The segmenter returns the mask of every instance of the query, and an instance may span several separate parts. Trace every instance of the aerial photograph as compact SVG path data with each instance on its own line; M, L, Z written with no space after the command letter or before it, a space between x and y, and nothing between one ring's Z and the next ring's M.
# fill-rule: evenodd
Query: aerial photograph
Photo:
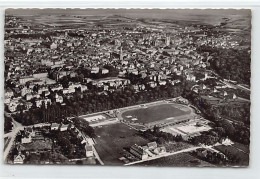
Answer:
M81 9L57 9L53 8L37 9L5 9L4 32L4 133L3 160L6 165L74 165L160 167L248 167L250 151L250 111L251 45L251 9L95 9L91 8Z

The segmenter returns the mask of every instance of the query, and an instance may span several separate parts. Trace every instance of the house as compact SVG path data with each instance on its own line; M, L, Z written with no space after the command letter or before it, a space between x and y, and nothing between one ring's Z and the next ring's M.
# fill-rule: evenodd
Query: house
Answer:
M21 84L25 84L26 82L34 80L34 77L32 76L23 76L25 77L21 77L19 80L20 85Z
M149 84L151 88L155 88L157 85L158 84L152 81L150 82L149 83Z
M21 96L25 96L27 94L32 92L32 89L25 87L21 90Z
M93 74L97 74L99 71L99 67L93 67L91 70L92 75Z
M35 132L32 127L27 127L23 130L28 133L33 137L35 136Z
M9 103L8 108L11 112L15 112L17 109L18 104L18 100L13 100Z
M33 77L39 79L43 78L47 78L48 74L47 72L43 72L41 73L35 73L34 72Z
M130 150L130 154L131 153L135 156L141 160L147 159L148 158L148 154L142 147L135 144L136 145L131 146Z
M14 164L23 164L24 163L25 155L22 155L20 152L18 155L14 156Z
M47 105L50 104L51 104L51 99L45 98L47 99L39 99L34 102L36 102L36 106L39 107L43 106L41 105L44 104L45 104L45 108L47 108Z
M51 126L51 130L58 130L60 125L61 124L56 123L52 123Z
M29 143L33 142L32 141L32 138L30 134L26 134L21 140L22 144Z
M6 98L5 96L4 103L6 104L10 104L11 100L11 98Z
M69 127L69 124L65 125L67 124L61 124L59 130L62 131L67 131Z
M85 147L86 153L86 157L93 157L94 155L93 147L91 145L87 145L86 143Z
M101 71L102 74L106 74L109 73L109 70L105 68L102 68Z
M56 49L57 47L57 43L53 43L50 45L50 49Z
M56 94L55 97L57 103L63 103L63 97Z
M13 91L9 88L7 88L5 92L5 97L8 98L12 97L14 95Z
M157 148L157 143L155 142L151 142L147 144L147 145L149 149L149 150L153 150Z
M159 81L159 85L166 85L166 81Z
M163 147L158 147L153 150L154 153L157 154L157 155L166 153L166 149L163 145Z

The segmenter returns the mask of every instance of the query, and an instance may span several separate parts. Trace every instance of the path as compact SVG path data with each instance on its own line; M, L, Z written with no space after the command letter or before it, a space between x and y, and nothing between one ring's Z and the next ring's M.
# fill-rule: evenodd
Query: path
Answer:
M147 158L149 159L140 160L133 162L125 164L126 166L135 164L140 163L147 161L158 159L160 158L174 155L186 152L188 152L196 150L200 148L204 148L202 147L198 146L200 147L192 147L187 149L179 150L181 151L172 152L168 152L164 154L155 156L153 157Z
M11 136L11 139L4 151L4 160L5 162L10 151L11 150L14 143L14 141L16 137L16 136L19 131L24 129L24 127L17 127L14 129L13 130L9 135L10 138Z
M103 161L101 160L98 154L98 153L95 148L94 145L92 146L94 154L96 158L102 166L103 165L104 165Z
M17 135L20 130L24 130L25 127L31 127L35 126L40 127L49 125L51 124L43 123L27 126L21 126L23 125L14 120L10 114L6 113L5 114L6 116L12 118L13 128L11 132L4 134L4 138L7 137L10 139L10 142L5 146L4 151L4 161L6 161L8 155L12 148L14 144L15 139Z

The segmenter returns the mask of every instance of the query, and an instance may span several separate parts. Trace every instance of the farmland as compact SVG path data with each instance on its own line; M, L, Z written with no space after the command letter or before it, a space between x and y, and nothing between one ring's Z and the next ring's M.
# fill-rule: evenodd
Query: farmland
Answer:
M124 164L118 159L123 156L125 147L126 148L128 148L135 144L142 145L146 145L149 141L146 140L137 135L137 131L131 129L127 126L125 124L117 123L118 124L113 124L95 128L95 132L97 136L95 139L96 143L95 147L101 159L104 163L106 166L107 164L114 165L120 165Z
M158 159L152 160L137 164L137 165L142 166L156 166L160 167L167 166L183 166L188 167L186 166L197 167L204 167L215 166L211 164L204 161L198 159L192 156L187 153L179 153L181 154L171 155L173 156L163 157Z

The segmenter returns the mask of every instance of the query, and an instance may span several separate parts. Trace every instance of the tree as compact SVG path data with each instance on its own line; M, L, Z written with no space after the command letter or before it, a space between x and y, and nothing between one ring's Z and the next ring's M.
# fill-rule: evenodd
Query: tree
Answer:
M9 117L5 116L4 119L5 120L4 123L4 132L7 133L11 131L13 126L12 123L12 119Z

